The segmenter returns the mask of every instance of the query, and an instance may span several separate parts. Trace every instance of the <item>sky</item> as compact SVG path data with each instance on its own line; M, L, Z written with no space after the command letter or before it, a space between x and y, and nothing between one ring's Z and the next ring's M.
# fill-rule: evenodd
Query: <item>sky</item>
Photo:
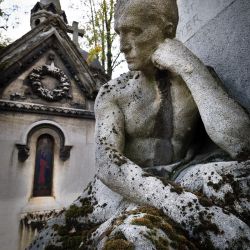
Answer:
M39 0L4 0L1 6L6 13L11 13L10 18L8 23L9 25L7 31L2 30L1 34L3 37L10 38L12 42L16 40L29 31L30 31L30 12L33 7ZM83 20L83 11L80 7L80 1L75 0L75 2L67 0L61 0L61 7L66 13L69 25L74 21L78 21L79 22ZM124 63L115 69L113 77L117 77L121 74L128 71L126 63ZM79 37L79 41L81 44L81 37ZM87 49L85 48L82 46L83 49Z

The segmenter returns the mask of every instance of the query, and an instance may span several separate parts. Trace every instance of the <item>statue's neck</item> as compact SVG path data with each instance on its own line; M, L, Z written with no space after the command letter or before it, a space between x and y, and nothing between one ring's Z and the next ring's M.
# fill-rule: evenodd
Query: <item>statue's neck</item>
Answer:
M155 84L159 85L159 82L162 82L168 80L169 76L167 71L161 71L155 68L153 70L149 71L140 71L140 79L143 84L144 82L144 85L151 84L149 85Z
M158 69L154 66L151 64L150 65L146 65L140 72L141 72L142 79L143 78L147 81L155 81L155 77L158 71Z

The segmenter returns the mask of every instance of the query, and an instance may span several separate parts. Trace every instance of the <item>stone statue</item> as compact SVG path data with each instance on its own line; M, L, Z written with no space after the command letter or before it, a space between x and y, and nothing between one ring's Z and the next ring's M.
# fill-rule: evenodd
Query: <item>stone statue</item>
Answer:
M249 116L224 90L218 81L197 57L175 38L178 16L176 0L119 0L116 7L115 28L120 37L120 49L124 54L130 70L133 71L105 84L99 92L96 103L96 162L98 170L95 179L75 202L58 217L48 222L47 227L39 234L39 238L29 247L32 249L68 249L202 249L206 248L217 249L248 249L250 245L249 213L250 123ZM205 143L197 132L200 117L209 138Z

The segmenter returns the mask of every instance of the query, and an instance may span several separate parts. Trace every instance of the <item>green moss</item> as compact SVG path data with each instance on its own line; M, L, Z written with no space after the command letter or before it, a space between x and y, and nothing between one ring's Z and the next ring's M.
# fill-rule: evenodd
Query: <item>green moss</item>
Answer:
M126 240L122 239L113 239L109 240L105 243L104 250L133 250L134 248L133 244L130 242Z
M171 182L169 180L169 185L170 183L172 187L170 189L171 192L174 192L180 195L181 194L185 191L184 190L181 186L176 184L177 183Z
M153 207L148 206L144 206L139 208L128 212L129 215L134 214L138 214L143 213L151 215L160 216L164 215L164 213L160 210Z
M120 231L117 232L113 235L112 236L113 241L115 239L120 239L127 240L124 234Z
M58 241L62 245L62 249L74 250L79 249L85 249L92 244L90 239L92 234L99 226L99 224L91 223L82 223L77 219L81 217L86 217L88 214L93 212L93 206L90 198L84 198L80 199L80 203L81 202L80 206L75 205L71 205L65 212L65 225L56 225L58 224L53 225L53 229L58 233L56 234L60 237ZM54 247L53 245L49 247Z
M161 237L155 237L155 236L151 234L149 234L145 235L146 238L151 241L156 248L156 250L169 250L169 244L168 240L165 239Z
M148 228L152 229L154 227L153 223L150 223L152 222L148 219L144 217L140 218L136 218L132 220L131 224L134 225L146 226Z
M217 225L207 220L204 220L201 224L196 227L193 231L194 234L206 233L208 231L214 232L217 235L221 233Z
M63 236L67 235L69 233L69 229L65 226L59 226L55 229L54 230L58 232L58 235Z
M150 214L146 214L144 217L144 218L149 220L153 225L160 225L161 222L162 224L162 218L159 216L154 215Z
M218 192L222 185L222 182L214 183L211 181L210 181L206 184L211 187L217 192Z
M203 206L206 207L210 207L214 205L212 201L209 199L203 196L198 196L199 203Z
M175 231L171 225L167 223L161 223L160 225L160 229L167 235L171 238L169 239L174 239L176 238L175 235L176 234Z
M227 206L234 205L234 203L236 199L235 195L230 192L227 192L224 197L226 205Z
M87 198L83 198L85 199L81 199L80 201L82 204L83 205L79 207L75 205L76 204L70 206L68 210L66 210L65 215L66 220L71 219L76 219L78 217L83 217L93 212L93 207L90 200Z
M199 212L199 216L200 224L193 229L193 234L196 235L202 234L204 235L209 235L206 233L211 232L212 232L217 235L219 234L223 234L223 232L221 232L216 224L211 222L212 221L205 217L205 213L203 212ZM209 237L207 236L207 242L209 242Z
M121 231L117 231L116 233L109 237L109 238L106 242L104 248L104 250L133 250L134 248L133 244L127 240L125 236Z
M139 213L145 213L144 217L133 219L131 223L134 225L138 225L145 226L150 229L149 233L145 236L156 246L156 249L163 250L168 249L169 244L166 243L168 239L161 238L156 237L156 233L152 234L157 229L161 229L168 237L171 243L177 246L176 249L198 249L190 240L188 240L186 232L184 232L178 224L173 221L168 217L161 211L155 208L149 207L142 207L130 212L134 212L134 214Z
M63 249L67 249L74 250L81 249L80 247L82 240L83 242L83 237L81 236L72 236L70 237L66 237L63 241L62 243Z

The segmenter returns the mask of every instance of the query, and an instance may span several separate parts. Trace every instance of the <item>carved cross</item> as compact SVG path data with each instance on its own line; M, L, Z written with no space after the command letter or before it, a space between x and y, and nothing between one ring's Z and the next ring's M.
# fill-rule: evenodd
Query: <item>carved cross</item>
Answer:
M73 35L73 41L79 48L78 36L84 37L82 36L86 33L85 32L83 29L79 29L78 26L79 23L75 21L72 24L72 26L68 26L67 28L67 32L70 33L74 34Z

